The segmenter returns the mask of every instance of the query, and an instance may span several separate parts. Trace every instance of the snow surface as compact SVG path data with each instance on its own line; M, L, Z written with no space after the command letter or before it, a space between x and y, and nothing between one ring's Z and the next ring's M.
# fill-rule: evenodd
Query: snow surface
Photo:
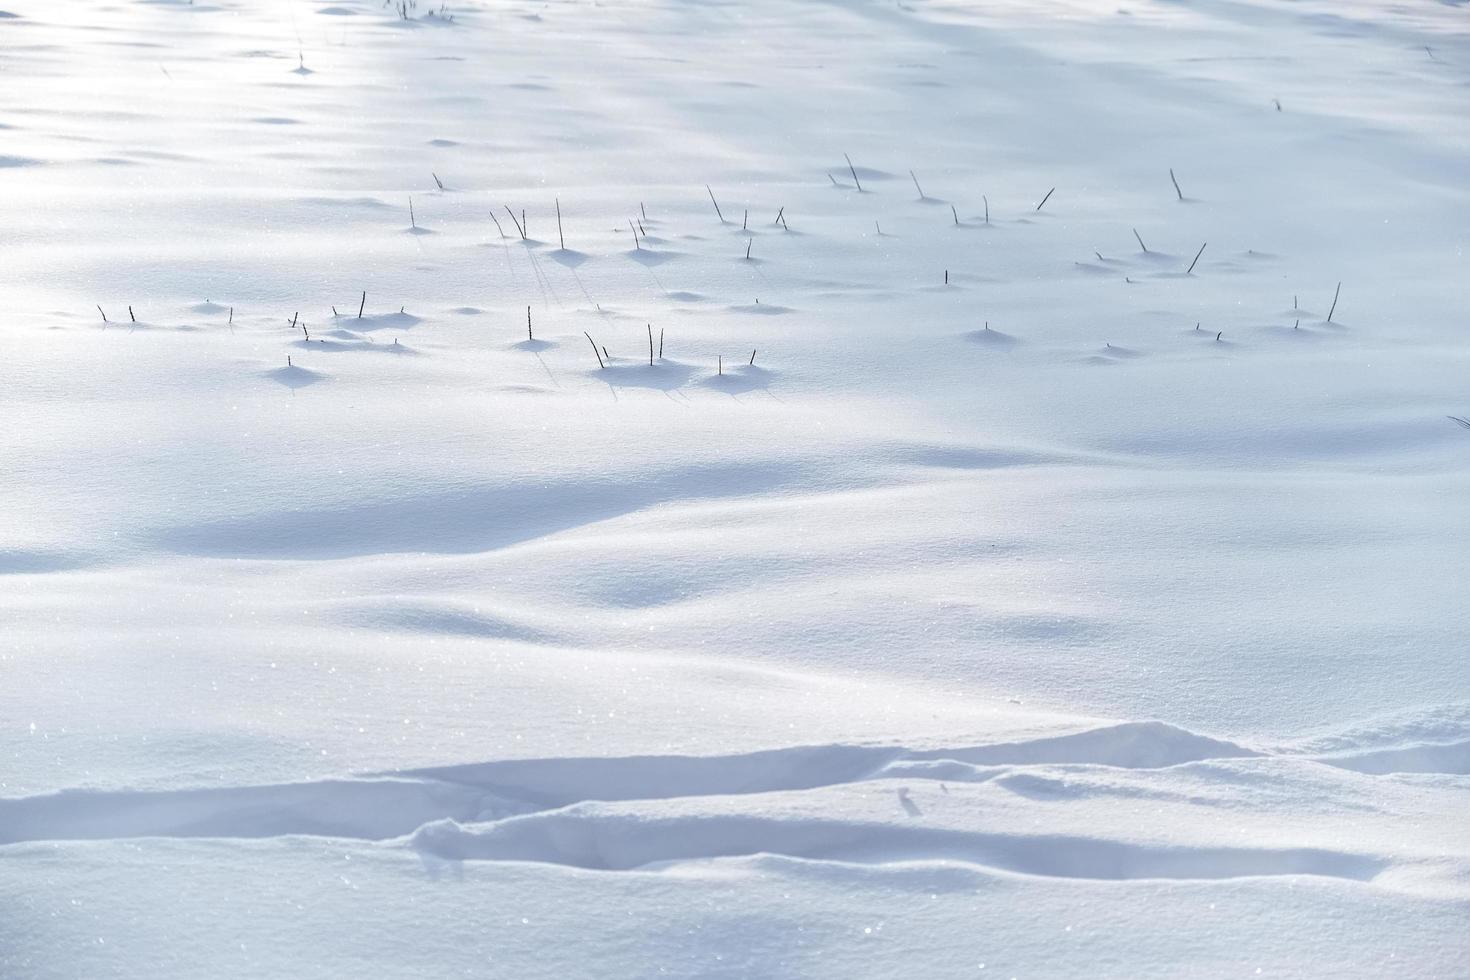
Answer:
M1470 442L1465 331L1470 184L1470 25L1463 2L1359 0L485 0L399 12L377 0L0 0L0 412L0 977L1454 977L1470 975Z

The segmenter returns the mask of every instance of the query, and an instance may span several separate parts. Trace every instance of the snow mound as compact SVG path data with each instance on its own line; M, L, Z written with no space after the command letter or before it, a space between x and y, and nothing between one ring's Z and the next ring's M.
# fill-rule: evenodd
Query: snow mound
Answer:
M914 758L945 758L981 765L1031 765L1049 763L1087 764L1131 768L1160 768L1209 759L1256 756L1260 754L1232 743L1199 735L1159 722L1130 722L1063 736L947 752L942 750L916 754Z
M578 806L590 801L684 800L692 798L798 792L886 778L896 772L935 779L946 778L945 765L1033 766L1057 764L1153 770L1206 759L1254 757L1256 752L1156 723L1126 723L1058 737L984 746L916 751L899 747L832 745L785 748L726 756L663 756L510 760L372 774L359 778L272 785L157 791L70 791L0 800L0 844L27 840L121 838L147 836L267 837L300 834L368 839L397 837L422 824ZM501 630L494 620L475 621L460 628ZM438 609L421 615L446 616Z
M448 819L423 826L408 839L411 847L444 860L536 861L604 871L634 870L667 863L764 854L862 864L936 861L965 863L1030 875L1111 880L1146 878L1212 879L1272 875L1317 875L1370 881L1387 863L1373 857L1313 848L1298 849L1151 847L1087 837L967 832L890 823L872 824L825 819L779 819L748 816L649 817L612 812L589 806L553 813L514 817L486 826L467 827Z

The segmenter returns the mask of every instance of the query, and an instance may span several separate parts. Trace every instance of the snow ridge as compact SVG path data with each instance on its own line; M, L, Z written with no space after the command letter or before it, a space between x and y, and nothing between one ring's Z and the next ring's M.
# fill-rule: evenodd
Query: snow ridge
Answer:
M153 792L73 790L0 801L0 845L32 840L101 839L147 836L256 838L301 834L378 840L397 837L435 820L484 820L595 801L652 800L797 791L883 778L892 769L922 777L922 771L902 770L903 763L1001 766L1057 763L1153 769L1206 759L1251 757L1257 753L1232 743L1206 738L1158 722L1119 724L1063 736L956 749L909 750L895 747L834 745L792 747L722 757L670 756L512 760L374 774L359 778L248 787L208 788Z
M352 839L416 853L432 877L463 861L526 862L598 871L647 871L754 856L860 865L940 862L992 873L1090 880L1219 879L1306 874L1451 896L1470 894L1470 873L1425 841L1423 850L1400 853L1368 834L1357 847L1342 844L1353 837L1305 824L1275 831L1270 846L1247 846L1212 825L1217 819L1277 821L1268 786L1288 778L1303 792L1362 795L1371 773L1463 770L1463 742L1428 750L1418 745L1320 757L1267 753L1156 722L1126 722L1029 740L944 748L836 744L793 747L722 756L646 756L504 760L288 784L157 791L69 791L0 801L0 845L147 837L247 839L301 837ZM1176 828L1161 836L1138 817L1158 811ZM1179 839L1179 817L1201 829ZM1122 819L1097 819L1117 809Z

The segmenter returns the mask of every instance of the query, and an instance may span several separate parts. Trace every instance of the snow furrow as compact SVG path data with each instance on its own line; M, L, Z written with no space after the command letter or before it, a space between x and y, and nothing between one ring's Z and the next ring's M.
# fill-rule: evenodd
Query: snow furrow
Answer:
M1384 860L1365 855L1314 848L1284 848L1147 846L1092 837L972 832L887 823L871 824L831 819L788 820L738 815L649 819L634 815L562 811L509 819L477 828L446 820L425 825L413 834L409 843L420 852L442 860L528 861L568 865L593 870L634 870L664 863L763 854L868 864L922 861L952 861L1033 875L1110 880L1149 878L1212 879L1274 875L1317 875L1368 881L1387 865Z
M658 800L813 789L883 777L893 764L953 761L976 765L1078 764L1153 769L1204 759L1254 756L1252 751L1157 723L1125 723L1063 736L987 746L917 750L893 747L833 745L795 747L719 757L669 756L511 760L373 774L360 778L249 787L207 788L152 792L76 790L0 801L0 844L37 840L118 838L148 836L268 837L295 834L371 839L395 838L435 819L482 820L590 801Z

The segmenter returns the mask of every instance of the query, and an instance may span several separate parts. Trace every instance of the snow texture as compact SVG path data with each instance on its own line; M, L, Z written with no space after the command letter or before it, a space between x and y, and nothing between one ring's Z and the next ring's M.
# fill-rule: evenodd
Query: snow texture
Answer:
M441 6L368 0L6 0L0 15L0 413L0 979L303 977L1470 977L1470 456L1465 229L1470 226L1470 33L1464 2L1350 0L472 0Z

